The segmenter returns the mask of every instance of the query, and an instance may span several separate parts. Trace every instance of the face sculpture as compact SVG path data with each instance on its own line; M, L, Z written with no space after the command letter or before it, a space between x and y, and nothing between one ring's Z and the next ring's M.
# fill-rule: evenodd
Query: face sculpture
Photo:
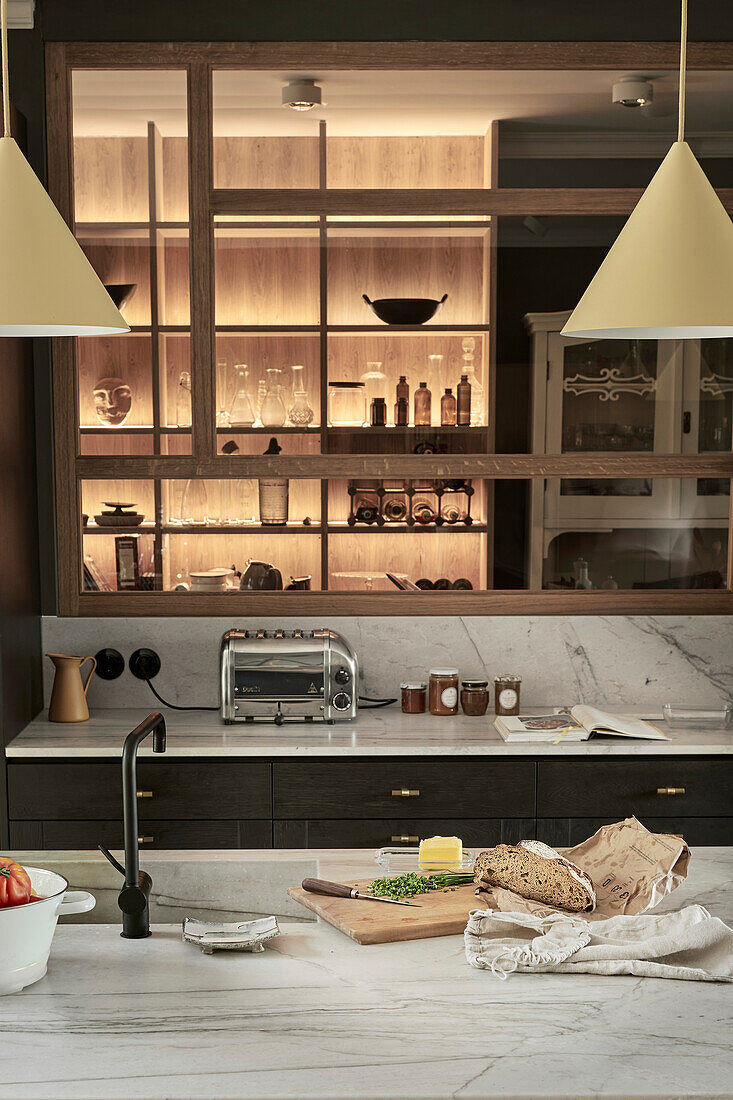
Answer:
M115 376L101 378L95 385L93 391L96 414L101 423L113 427L121 426L128 417L132 403L132 392L129 385L120 378Z

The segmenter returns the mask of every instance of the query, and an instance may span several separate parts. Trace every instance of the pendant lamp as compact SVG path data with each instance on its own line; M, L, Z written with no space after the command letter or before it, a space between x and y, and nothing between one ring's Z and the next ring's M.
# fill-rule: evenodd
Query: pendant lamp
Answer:
M684 138L687 0L682 0L678 136L565 326L562 334L568 337L618 339L711 338L733 336L733 223Z
M7 0L0 0L0 30L2 53L3 135L0 139L0 337L95 335L128 332L129 327L115 306L73 235L10 134L10 102L8 77Z

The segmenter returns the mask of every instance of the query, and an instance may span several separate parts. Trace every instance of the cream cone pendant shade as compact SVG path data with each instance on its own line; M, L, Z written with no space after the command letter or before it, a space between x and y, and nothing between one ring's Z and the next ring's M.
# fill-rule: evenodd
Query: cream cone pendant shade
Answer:
M0 336L63 336L120 333L130 330L71 232L11 136L0 137Z
M733 223L686 142L675 141L564 328L563 336L594 338L692 338L733 336Z

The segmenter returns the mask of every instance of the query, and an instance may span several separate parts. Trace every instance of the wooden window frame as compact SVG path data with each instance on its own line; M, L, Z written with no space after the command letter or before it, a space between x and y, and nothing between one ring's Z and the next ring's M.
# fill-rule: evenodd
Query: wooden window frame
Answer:
M733 566L730 537L727 588L719 590L511 591L345 593L341 592L235 593L223 597L166 592L88 593L80 591L82 536L79 520L81 480L117 477L156 479L259 477L274 473L294 477L364 476L383 477L467 476L491 479L525 479L533 477L733 477L733 454L665 455L602 453L585 456L521 454L350 456L216 456L214 371L192 371L192 453L185 456L85 456L80 453L75 339L55 339L53 357L59 614L68 616L261 614L385 615L484 614L727 614L733 612ZM78 69L171 69L187 71L189 124L189 202L191 275L191 360L214 363L213 224L214 215L252 213L365 214L378 207L384 214L589 215L629 215L642 191L626 188L439 190L225 190L213 188L212 74L215 69L440 69L547 70L676 69L680 48L673 42L432 43L143 43L53 42L45 45L49 193L67 221L73 225L73 158L71 124L71 71ZM733 42L692 42L688 49L688 69L733 70ZM733 188L717 191L727 209L733 213Z

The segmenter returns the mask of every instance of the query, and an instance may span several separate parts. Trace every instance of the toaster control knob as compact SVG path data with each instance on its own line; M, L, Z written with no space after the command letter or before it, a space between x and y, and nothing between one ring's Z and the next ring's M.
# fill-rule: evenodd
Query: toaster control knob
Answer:
M337 684L341 686L348 684L351 678L349 670L341 666L334 674L334 679Z
M345 692L341 691L332 696L331 704L335 710L344 711L351 707L352 700L350 695Z

